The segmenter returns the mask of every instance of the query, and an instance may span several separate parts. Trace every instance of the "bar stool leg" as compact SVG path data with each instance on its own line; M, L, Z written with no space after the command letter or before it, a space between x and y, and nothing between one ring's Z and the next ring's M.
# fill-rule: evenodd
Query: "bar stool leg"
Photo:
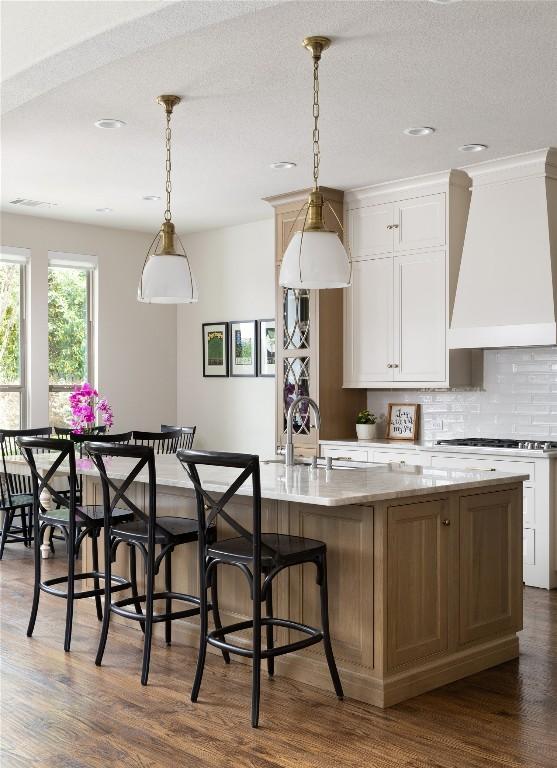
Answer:
M24 546L29 548L29 538L26 517L26 512L25 507L20 507L20 515L22 532L22 536L24 540Z
M91 533L92 545L92 564L94 573L98 574L99 570L98 547L98 541L99 531L97 530ZM96 592L95 597L96 611L98 620L102 621L103 618L102 607L100 592L100 582L98 576L95 576L93 580L94 582L94 588Z
M7 537L13 521L14 511L5 510L0 543L0 560L2 559L5 545Z
M168 593L172 591L172 570L171 565L172 549L169 549L164 559L165 561L165 589ZM172 635L171 637L172 630L171 626L173 622L168 618L165 623L165 641L167 645L171 645ZM172 609L172 600L167 597L165 604L166 608L165 609L167 614L170 614Z
M327 573L326 554L324 553L320 559L318 566L320 573L320 592L321 614L322 627L324 647L329 670L337 697L343 700L344 694L333 653L330 636L328 605L328 596Z
M130 564L130 575L131 593L134 600L134 605L137 615L144 615L141 607L141 603L138 599L137 574L136 553L136 549L133 544L129 544ZM143 621L140 621L139 623L143 634L145 631L145 626Z
M251 723L254 728L258 727L260 698L261 647L261 594L260 579L254 573L253 598L253 655L252 678L252 700Z
M200 629L198 658L195 676L191 694L191 701L196 702L198 697L202 680L205 662L208 630L207 580L207 566L202 564L206 562L202 558L200 572ZM201 558L204 556L200 554Z
M145 628L143 658L141 681L141 685L147 685L148 679L152 637L153 611L154 571L154 562L153 564L154 553L150 547L148 559L147 576L146 600L145 613L146 617L145 622Z
M26 635L31 638L33 632L37 615L40 595L41 567L41 555L40 551L41 535L44 534L44 527L39 531L38 519L35 515L34 526L34 588L32 606L30 618Z
M112 566L111 557L111 542L110 529L106 527L104 533L105 574L104 589L104 596L103 619L99 643L95 660L96 666L101 666L107 640L111 611L111 570Z
M75 554L74 550L75 544L75 532L70 529L67 542L68 572L66 618L66 624L64 646L64 651L69 653L71 642L74 601L75 575Z
M270 582L268 588L266 595L266 614L267 618L273 618L273 603L272 582ZM274 649L274 641L273 632L274 628L271 624L267 624L266 631L267 649ZM267 657L267 668L269 676L274 676L274 657Z
M222 629L218 601L217 567L214 567L211 573L211 599L213 618L216 629ZM222 652L223 658L226 664L230 664L230 655L228 651L223 649ZM225 640L224 634L221 639Z

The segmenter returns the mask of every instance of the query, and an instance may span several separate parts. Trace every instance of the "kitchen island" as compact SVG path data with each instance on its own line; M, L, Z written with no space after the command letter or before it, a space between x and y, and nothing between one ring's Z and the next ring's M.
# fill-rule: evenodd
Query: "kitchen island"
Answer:
M346 695L383 708L518 656L518 632L522 626L522 482L527 476L496 473L466 472L419 466L372 464L362 467L312 468L304 464L288 468L275 460L261 463L262 530L304 536L325 541L328 548L328 573L332 642ZM314 568L302 566L280 573L275 583L275 615L319 627L319 597ZM195 498L191 485L175 456L157 456L157 514L196 517ZM330 679L321 645L276 660L276 672L331 691ZM219 602L224 625L250 617L248 584L237 568L219 568ZM195 544L181 546L173 555L173 590L198 594L197 553ZM216 495L223 493L236 475L233 470L202 467L200 473L205 488ZM247 527L251 525L251 487L243 486L226 509ZM78 469L85 477L85 490L88 503L101 503L100 483L89 460L80 460ZM198 641L198 621L193 619L175 623L175 637L195 646ZM124 478L131 467L126 459L107 460L108 474L116 480ZM142 506L146 487L146 473L141 473L132 486L130 498ZM114 573L126 568L127 551L120 547ZM277 642L287 640L289 630L277 629ZM10 462L10 469L24 471L19 458ZM89 569L90 552L85 551L83 569ZM232 535L223 523L219 536Z

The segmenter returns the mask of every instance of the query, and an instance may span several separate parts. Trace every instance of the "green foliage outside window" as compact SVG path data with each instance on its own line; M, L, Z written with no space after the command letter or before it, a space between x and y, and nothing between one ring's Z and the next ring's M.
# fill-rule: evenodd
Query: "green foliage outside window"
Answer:
M56 385L83 383L88 378L87 335L87 318L88 314L87 301L87 273L83 270L67 268L50 268L48 274L48 288L49 292L48 309L49 353L49 383Z
M20 268L19 264L0 263L0 384L18 384L20 376L20 332L19 323L20 301Z

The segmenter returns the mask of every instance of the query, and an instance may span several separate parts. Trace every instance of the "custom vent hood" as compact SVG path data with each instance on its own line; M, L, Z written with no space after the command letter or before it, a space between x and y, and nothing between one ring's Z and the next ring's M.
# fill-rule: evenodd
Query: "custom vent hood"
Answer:
M557 148L543 150L479 164L465 168L472 179L472 196L449 334L449 348L486 348L557 344Z

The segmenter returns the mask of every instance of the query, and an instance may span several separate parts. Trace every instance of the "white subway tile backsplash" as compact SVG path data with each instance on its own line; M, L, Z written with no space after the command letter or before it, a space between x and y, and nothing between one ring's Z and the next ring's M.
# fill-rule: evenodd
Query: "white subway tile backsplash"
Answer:
M484 390L380 390L368 390L368 408L384 419L388 402L416 402L422 405L421 438L431 440L470 436L493 437L557 437L557 347L486 350L484 354ZM444 422L442 431L432 429L440 421Z

